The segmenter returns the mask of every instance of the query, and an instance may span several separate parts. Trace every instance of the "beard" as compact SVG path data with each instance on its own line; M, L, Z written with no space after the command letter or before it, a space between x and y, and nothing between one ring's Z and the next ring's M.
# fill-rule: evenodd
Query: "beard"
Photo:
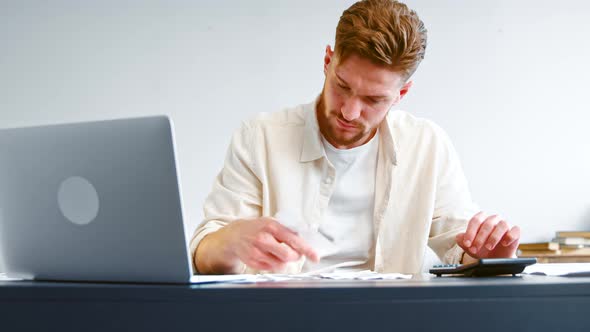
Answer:
M350 146L366 137L370 132L365 124L355 121L349 121L345 120L340 111L334 110L327 110L323 94L323 92L317 106L317 118L321 133L331 144L337 147L342 146ZM353 127L344 129L338 123L338 121Z
M339 115L334 112L330 112L327 119L328 124L327 129L325 135L329 137L325 137L336 146L346 146L351 145L363 139L368 133L365 128L365 126L361 124L348 122ZM354 126L356 127L350 130L345 130L341 129L337 122L337 119L344 123L348 125Z

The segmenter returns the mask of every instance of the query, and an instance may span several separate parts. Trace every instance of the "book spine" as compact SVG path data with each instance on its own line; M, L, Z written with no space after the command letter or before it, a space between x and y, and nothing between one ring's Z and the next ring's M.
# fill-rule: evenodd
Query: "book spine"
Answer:
M558 243L561 245L573 245L586 246L590 246L590 239L579 237L560 237L553 239L553 241Z

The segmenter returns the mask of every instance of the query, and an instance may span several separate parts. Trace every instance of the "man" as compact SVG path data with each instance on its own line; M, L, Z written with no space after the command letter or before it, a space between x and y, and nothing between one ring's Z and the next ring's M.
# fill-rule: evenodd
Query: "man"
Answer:
M478 258L511 257L515 255L520 235L519 228L511 226L499 216L476 212L456 153L445 133L432 123L400 111L389 112L410 90L412 83L409 79L423 58L426 46L426 29L416 14L401 3L389 0L362 0L343 12L337 27L334 51L328 45L324 59L325 80L322 92L315 102L271 114L264 114L244 123L233 137L223 169L218 176L204 206L205 220L196 231L190 245L197 273L206 274L256 273L262 272L298 273L331 266L346 266L350 269L370 269L380 272L419 273L428 245L444 263L469 263ZM285 220L273 218L278 211L295 211L302 216L291 223L329 234L337 248L336 252L322 258L293 228L284 226Z

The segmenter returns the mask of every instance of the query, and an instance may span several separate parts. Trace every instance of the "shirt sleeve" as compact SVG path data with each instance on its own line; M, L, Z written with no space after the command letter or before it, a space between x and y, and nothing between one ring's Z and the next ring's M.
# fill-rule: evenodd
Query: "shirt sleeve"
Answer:
M200 241L206 236L222 228L237 219L261 216L262 188L260 181L254 170L254 149L256 145L254 128L245 123L234 134L227 152L223 168L214 181L212 189L205 201L203 207L204 219L195 231L190 242L190 251L193 258ZM246 267L243 263L240 270L245 271ZM194 271L198 272L192 258Z
M459 232L464 232L471 217L478 212L478 206L473 203L466 179L458 156L448 136L440 128L436 128L437 134L437 164L438 162L435 202L433 215L428 244L443 262L447 264L459 264L464 252L456 243L455 237Z

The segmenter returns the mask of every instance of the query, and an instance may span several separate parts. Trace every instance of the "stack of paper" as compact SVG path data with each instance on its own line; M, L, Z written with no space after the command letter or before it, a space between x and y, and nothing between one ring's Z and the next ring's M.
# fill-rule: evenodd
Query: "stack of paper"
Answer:
M310 273L302 274L259 274L255 275L251 274L233 275L196 275L191 278L191 283L197 284L214 283L244 283L267 282L294 281L323 280L383 280L406 279L410 279L411 275L395 273L379 273L367 270L366 271L344 272L335 272L311 274Z
M526 267L523 273L526 274L544 275L551 276L590 276L590 263L552 263L550 264L536 264Z
M19 278L14 278L8 277L5 273L1 273L0 271L0 281L10 281L23 280Z

